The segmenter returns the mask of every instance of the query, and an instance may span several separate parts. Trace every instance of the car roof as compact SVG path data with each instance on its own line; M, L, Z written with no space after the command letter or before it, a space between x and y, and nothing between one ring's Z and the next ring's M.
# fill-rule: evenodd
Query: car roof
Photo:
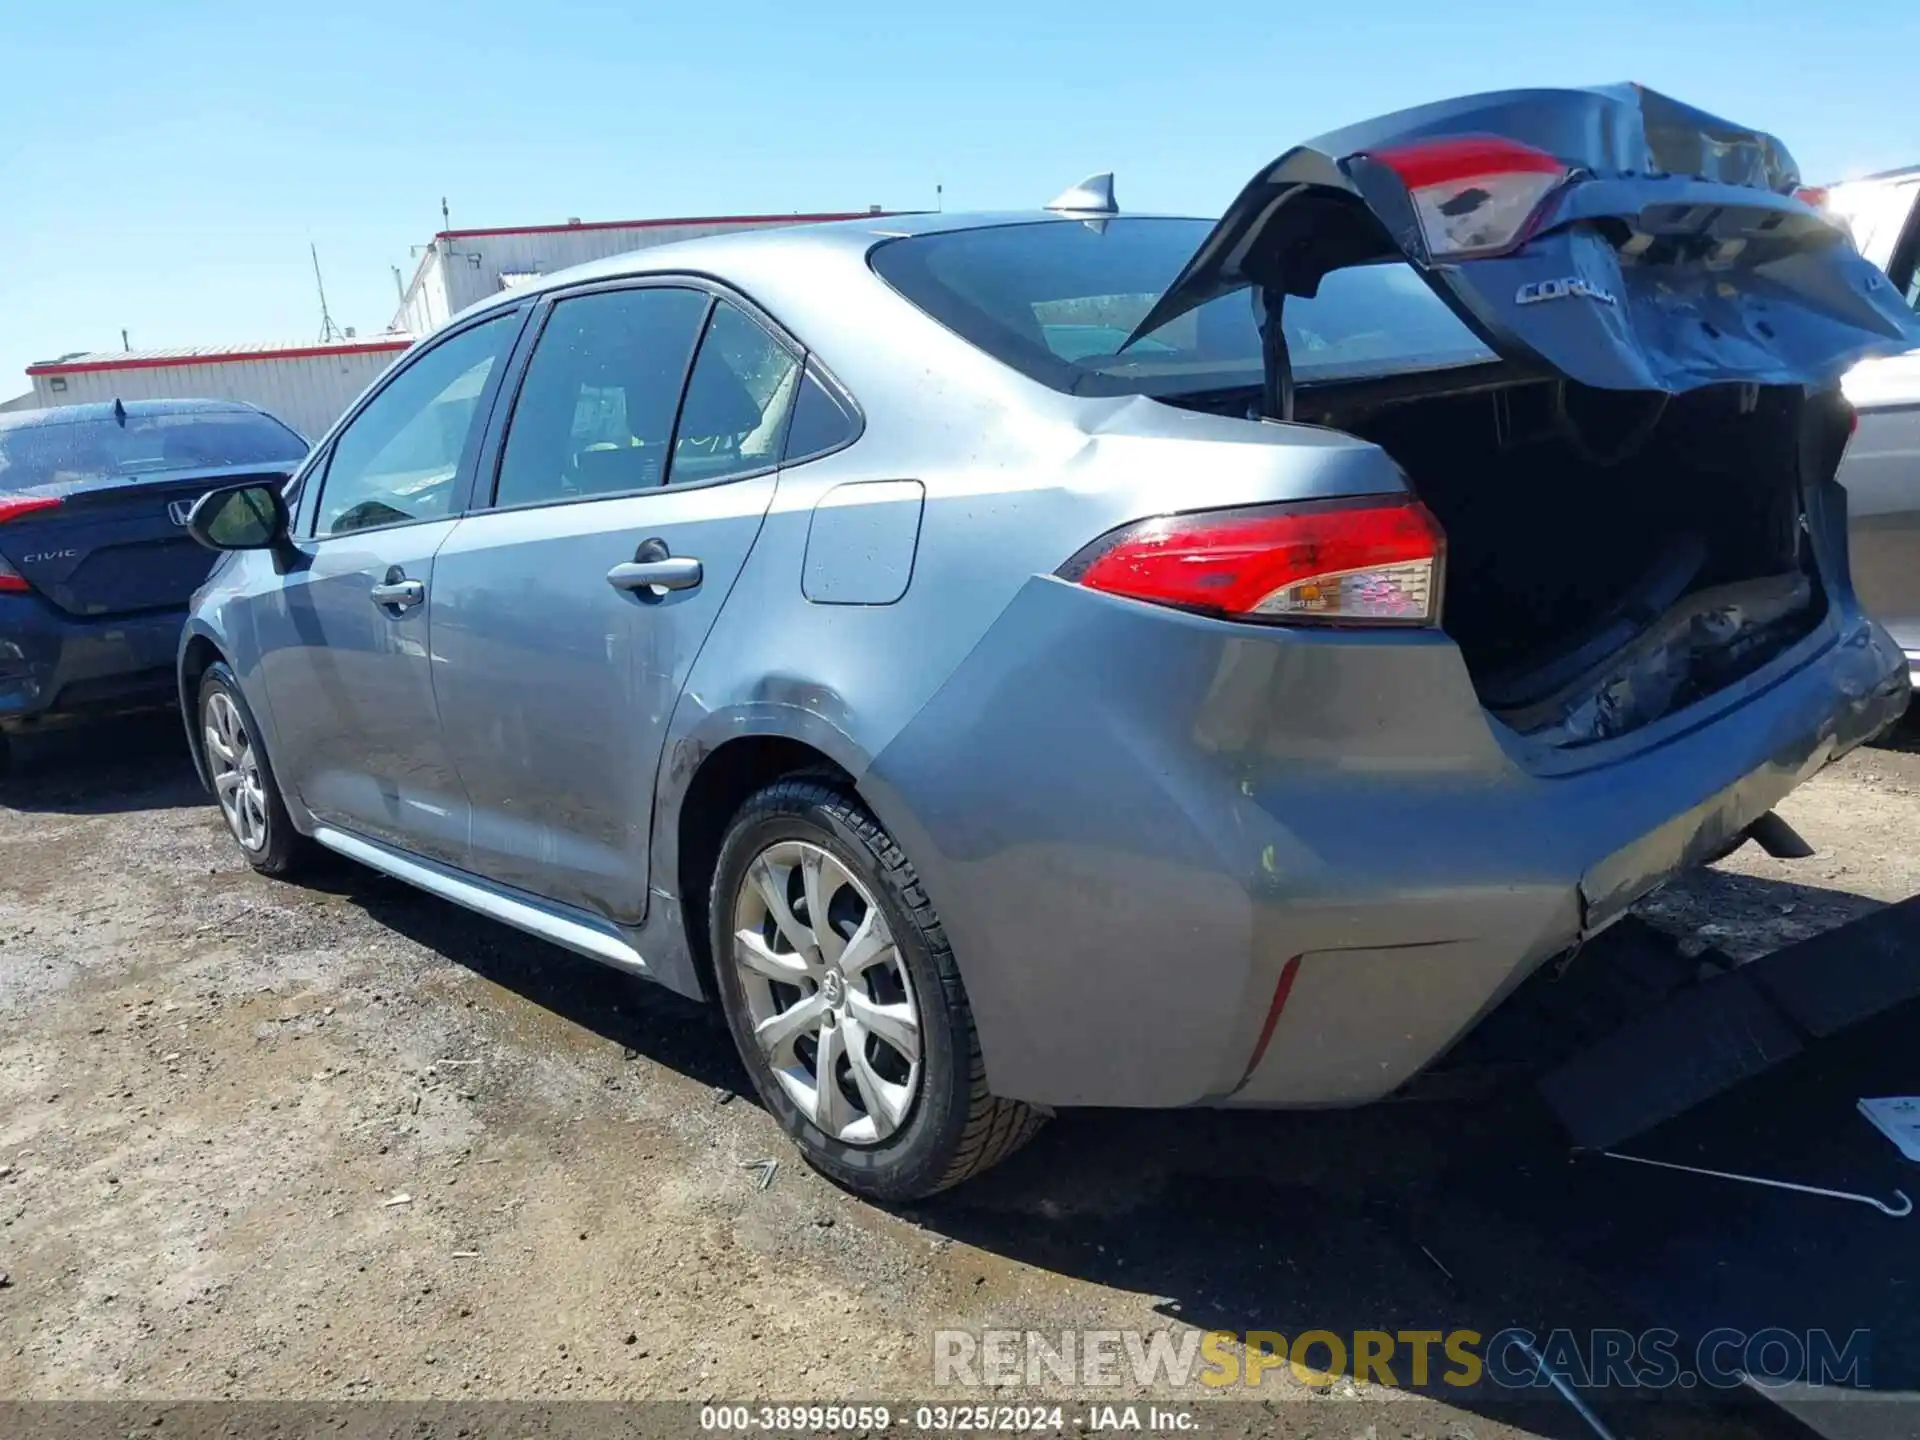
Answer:
M1159 215L1096 216L1041 210L988 212L916 212L866 217L843 221L798 224L695 238L627 252L558 271L475 304L462 314L472 316L538 293L593 281L664 272L722 269L733 256L760 260L783 249L863 254L877 244L892 239L1026 224L1103 222L1122 219L1174 219L1213 223L1202 217Z
M1907 165L1862 176L1851 182L1845 181L1834 183L1839 184L1901 180L1920 173L1920 165Z
M39 409L0 413L0 429L69 424L115 419L115 405L122 406L127 417L132 418L182 414L210 414L233 413L264 414L258 407L239 401L219 399L138 399L126 401L80 403Z

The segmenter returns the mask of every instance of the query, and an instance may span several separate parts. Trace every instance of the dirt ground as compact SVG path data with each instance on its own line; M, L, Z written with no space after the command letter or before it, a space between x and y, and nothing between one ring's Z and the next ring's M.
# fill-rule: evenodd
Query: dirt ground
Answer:
M41 741L0 795L0 1397L595 1397L848 1399L931 1395L930 1333L941 1326L1299 1329L1500 1321L1498 1289L1463 1284L1395 1199L1416 1193L1448 1142L1446 1128L1402 1105L1344 1115L1068 1114L1003 1171L936 1203L891 1212L849 1199L808 1172L750 1097L722 1027L707 1012L349 865L306 888L259 879L242 864L164 723ZM1653 921L1740 955L1753 955L1920 891L1920 747L1911 730L1818 776L1782 808L1820 854L1788 865L1746 849L1647 904ZM1431 1436L1509 1434L1499 1418L1459 1408L1412 1427ZM767 1188L750 1165L779 1161Z

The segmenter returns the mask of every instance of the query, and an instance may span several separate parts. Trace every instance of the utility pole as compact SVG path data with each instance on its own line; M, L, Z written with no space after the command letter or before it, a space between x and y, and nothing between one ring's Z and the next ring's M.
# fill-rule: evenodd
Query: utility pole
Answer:
M343 338L330 314L326 300L320 266L317 255L317 246L310 241L310 248L321 314L321 328L319 340L321 344L331 343Z

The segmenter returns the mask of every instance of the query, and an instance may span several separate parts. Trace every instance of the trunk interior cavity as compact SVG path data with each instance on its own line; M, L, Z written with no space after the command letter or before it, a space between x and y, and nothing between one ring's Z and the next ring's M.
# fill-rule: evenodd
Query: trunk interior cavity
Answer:
M1458 645L1483 705L1509 728L1550 746L1572 747L1625 735L1741 680L1814 630L1828 604L1805 520L1807 488L1833 478L1848 434L1848 414L1837 397L1793 387L1711 386L1676 395L1591 389L1568 381L1524 378L1493 364L1460 374L1302 390L1297 416L1373 441L1394 457L1447 535L1441 626ZM1239 392L1186 399L1194 407L1242 414L1258 397Z
M1803 521L1807 460L1831 449L1832 420L1797 387L1716 386L1679 395L1589 390L1567 382L1542 382L1327 415L1329 423L1381 445L1398 461L1449 537L1442 625L1459 646L1485 706L1514 729L1558 745L1582 744L1630 732L1741 679L1810 631L1825 611Z

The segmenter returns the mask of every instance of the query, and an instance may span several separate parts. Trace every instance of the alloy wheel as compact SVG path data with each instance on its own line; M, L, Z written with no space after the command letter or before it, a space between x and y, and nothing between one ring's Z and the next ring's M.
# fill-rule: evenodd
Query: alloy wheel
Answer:
M266 847L269 828L267 802L257 753L238 707L224 690L214 689L209 697L204 718L206 757L222 812L236 841L248 852L260 852Z
M826 849L804 841L779 841L762 850L749 865L733 906L733 955L756 1044L784 1091L802 1114L829 1137L847 1144L870 1145L886 1140L907 1120L921 1076L921 1019L912 984L884 916L869 889Z

